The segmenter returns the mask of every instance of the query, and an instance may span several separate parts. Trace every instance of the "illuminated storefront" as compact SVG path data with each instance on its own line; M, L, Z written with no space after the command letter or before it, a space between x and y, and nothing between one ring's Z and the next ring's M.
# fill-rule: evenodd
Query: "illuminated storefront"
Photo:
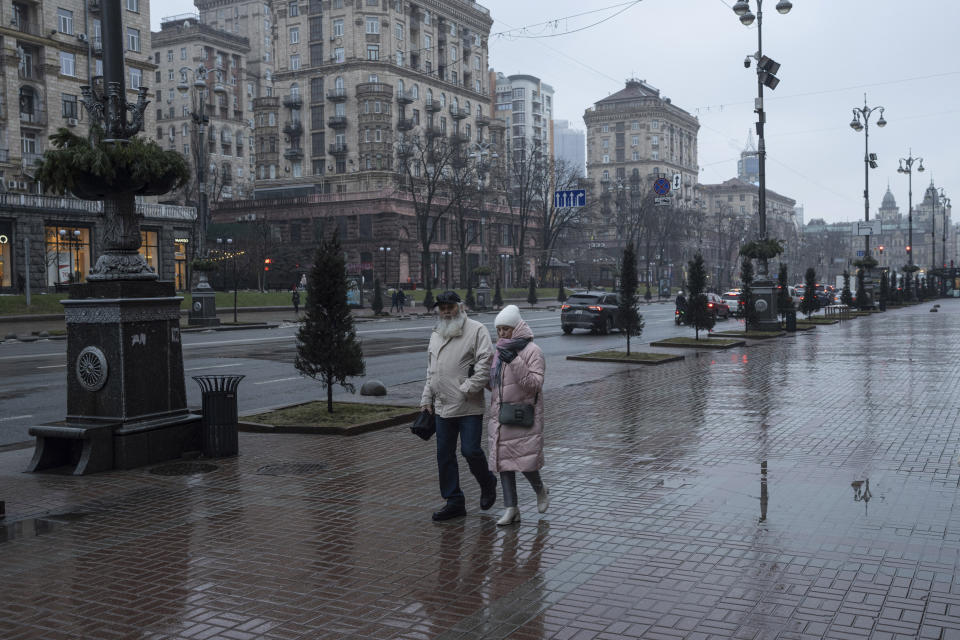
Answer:
M45 226L46 285L55 287L83 281L89 272L90 266L90 229L78 227L60 226Z
M9 288L13 286L13 256L12 245L13 247L12 223L5 221L0 221L0 288Z
M174 237L174 244L175 280L175 286L177 290L187 290L187 251L190 240L189 237Z
M141 246L139 250L140 255L143 256L146 262L156 273L160 274L158 231L147 229L141 229Z

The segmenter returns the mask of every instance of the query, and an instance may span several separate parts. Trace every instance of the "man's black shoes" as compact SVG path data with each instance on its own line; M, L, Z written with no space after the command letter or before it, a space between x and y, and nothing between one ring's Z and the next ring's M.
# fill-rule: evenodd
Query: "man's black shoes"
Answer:
M481 510L487 511L496 503L496 493L497 481L496 476L491 474L492 480L486 487L482 487L481 492L481 500L480 504Z
M463 505L450 504L448 503L441 509L433 513L432 518L435 521L444 521L458 517L462 517L466 515L466 511Z

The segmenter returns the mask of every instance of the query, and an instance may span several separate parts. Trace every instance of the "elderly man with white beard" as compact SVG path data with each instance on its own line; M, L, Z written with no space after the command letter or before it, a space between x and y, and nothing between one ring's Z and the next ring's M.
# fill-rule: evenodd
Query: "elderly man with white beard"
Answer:
M445 291L437 296L438 320L432 332L428 350L427 376L421 400L421 408L435 414L436 419L437 459L441 494L447 503L431 517L437 522L466 516L465 497L460 485L456 451L458 436L460 440L460 449L481 489L480 509L487 510L496 502L497 477L489 470L486 456L481 446L483 413L485 409L484 391L489 379L493 350L488 330L480 323L467 317L457 292Z

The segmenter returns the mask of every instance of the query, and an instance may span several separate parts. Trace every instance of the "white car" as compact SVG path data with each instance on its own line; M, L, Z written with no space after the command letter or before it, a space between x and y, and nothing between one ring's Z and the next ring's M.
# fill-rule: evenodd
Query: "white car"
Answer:
M728 307L731 314L734 315L740 315L740 298L739 291L731 290L723 293L721 297Z

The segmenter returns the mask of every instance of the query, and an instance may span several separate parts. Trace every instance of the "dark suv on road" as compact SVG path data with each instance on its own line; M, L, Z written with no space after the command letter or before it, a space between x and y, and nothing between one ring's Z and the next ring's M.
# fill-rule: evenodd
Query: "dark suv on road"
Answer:
M618 319L618 311L619 297L617 293L597 292L580 292L570 295L561 307L561 325L564 333L569 334L576 328L589 329L593 332L608 333L615 328L619 328Z

